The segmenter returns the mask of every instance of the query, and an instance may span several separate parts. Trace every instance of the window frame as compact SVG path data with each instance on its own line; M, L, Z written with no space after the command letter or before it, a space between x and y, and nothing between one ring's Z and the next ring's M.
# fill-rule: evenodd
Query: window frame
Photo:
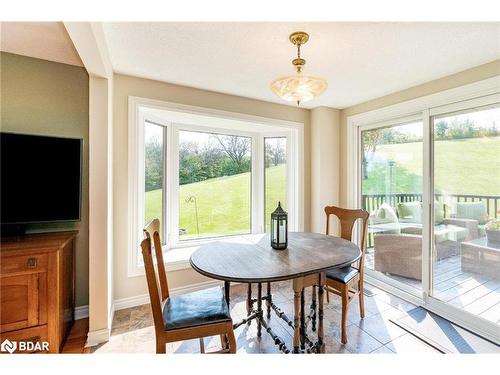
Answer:
M202 244L219 239L238 235L233 235L180 241L178 233L179 219L179 130L194 131L250 137L252 142L251 157L251 233L261 233L265 232L264 217L265 210L264 165L264 138L287 137L287 198L290 202L289 209L289 221L291 230L301 231L304 227L304 201L303 197L304 187L303 175L304 171L304 123L267 118L161 101L137 97L129 96L128 141L128 247L128 277L144 276L144 268L141 258L139 245L143 237L142 230L144 223L144 125L147 119L155 124L164 126L163 139L164 154L163 189L163 203L162 224L165 235L163 237L167 269L177 270L189 268L188 258L193 249ZM224 127L199 125L188 121L168 121L153 114L144 112L143 109L159 109L167 111L213 117L223 120L233 120L261 126L271 126L276 129L270 131L249 131ZM179 261L179 251L183 251L187 254L185 260ZM168 265L170 252L174 255L175 261Z

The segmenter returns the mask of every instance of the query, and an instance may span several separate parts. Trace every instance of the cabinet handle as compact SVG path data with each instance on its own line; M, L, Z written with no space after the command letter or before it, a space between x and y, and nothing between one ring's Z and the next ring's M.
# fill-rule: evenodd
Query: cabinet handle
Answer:
M37 267L37 259L35 258L29 258L26 265L28 269L33 269Z

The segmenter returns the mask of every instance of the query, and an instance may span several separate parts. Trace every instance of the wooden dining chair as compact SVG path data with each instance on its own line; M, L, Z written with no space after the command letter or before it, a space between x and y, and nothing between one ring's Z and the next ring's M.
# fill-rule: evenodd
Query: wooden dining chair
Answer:
M207 289L177 296L170 296L163 258L161 242L159 233L160 229L160 223L159 219L155 219L144 228L145 239L141 243L155 329L156 343L156 353L166 353L166 343L199 338L200 340L200 350L204 353L203 337L220 335L222 350L214 353L236 353L236 344L230 312L221 287ZM156 275L152 253L152 238L153 240L157 263L158 274ZM158 275L159 286L157 282Z
M326 272L326 279L327 303L329 303L329 291L340 296L342 300L342 324L341 343L347 344L347 335L346 331L347 321L347 310L349 303L353 301L357 294L359 297L360 318L364 318L364 297L363 293L364 273L364 264L366 248L366 237L369 213L361 209L348 209L332 206L325 206L326 220L326 235L330 235L330 215L336 215L340 222L340 237L352 242L352 236L353 228L358 219L362 219L361 259L356 263L342 268L331 269ZM357 289L353 288L357 283Z

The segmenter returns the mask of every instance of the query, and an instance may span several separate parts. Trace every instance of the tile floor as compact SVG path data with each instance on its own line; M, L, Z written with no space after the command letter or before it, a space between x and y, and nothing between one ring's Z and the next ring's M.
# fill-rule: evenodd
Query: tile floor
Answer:
M340 343L340 327L341 311L340 298L330 294L330 303L325 305L324 316L326 353L438 353L436 350L392 323L389 319L403 315L416 306L374 287L367 286L375 295L369 297L365 296L365 319L360 320L358 302L354 301L350 304L348 314L348 342L345 346ZM155 353L155 338L152 317L149 304L117 311L114 318L110 341L94 348L93 353ZM242 325L235 332L237 343L237 353L280 353L270 336L264 330L260 339L256 338L256 325L253 321L250 326ZM290 281L274 283L272 288L274 301L289 317L293 317L293 295ZM235 322L246 316L246 285L234 285L231 289L231 313ZM272 312L270 325L275 332L284 338L288 347L292 348L292 329ZM167 344L167 353L198 353L200 349L198 339ZM219 337L205 338L205 351L214 351L220 348ZM311 287L306 292L306 305L310 304L311 296ZM311 338L316 337L314 332L307 332Z

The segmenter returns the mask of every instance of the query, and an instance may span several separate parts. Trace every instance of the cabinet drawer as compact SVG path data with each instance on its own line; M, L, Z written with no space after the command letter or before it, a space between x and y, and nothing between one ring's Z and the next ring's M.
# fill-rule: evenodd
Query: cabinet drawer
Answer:
M0 342L2 342L6 339L16 344L16 349L15 353L22 353L43 352L44 345L49 345L43 343L48 343L48 330L47 325L39 326L20 330L3 333L0 334ZM57 350L52 350L53 352L57 352ZM49 351L52 348L48 347ZM24 349L26 350L19 350Z
M2 257L1 266L1 275L17 273L36 272L43 272L47 270L48 258L48 254L38 254L34 255L27 255L6 257Z

